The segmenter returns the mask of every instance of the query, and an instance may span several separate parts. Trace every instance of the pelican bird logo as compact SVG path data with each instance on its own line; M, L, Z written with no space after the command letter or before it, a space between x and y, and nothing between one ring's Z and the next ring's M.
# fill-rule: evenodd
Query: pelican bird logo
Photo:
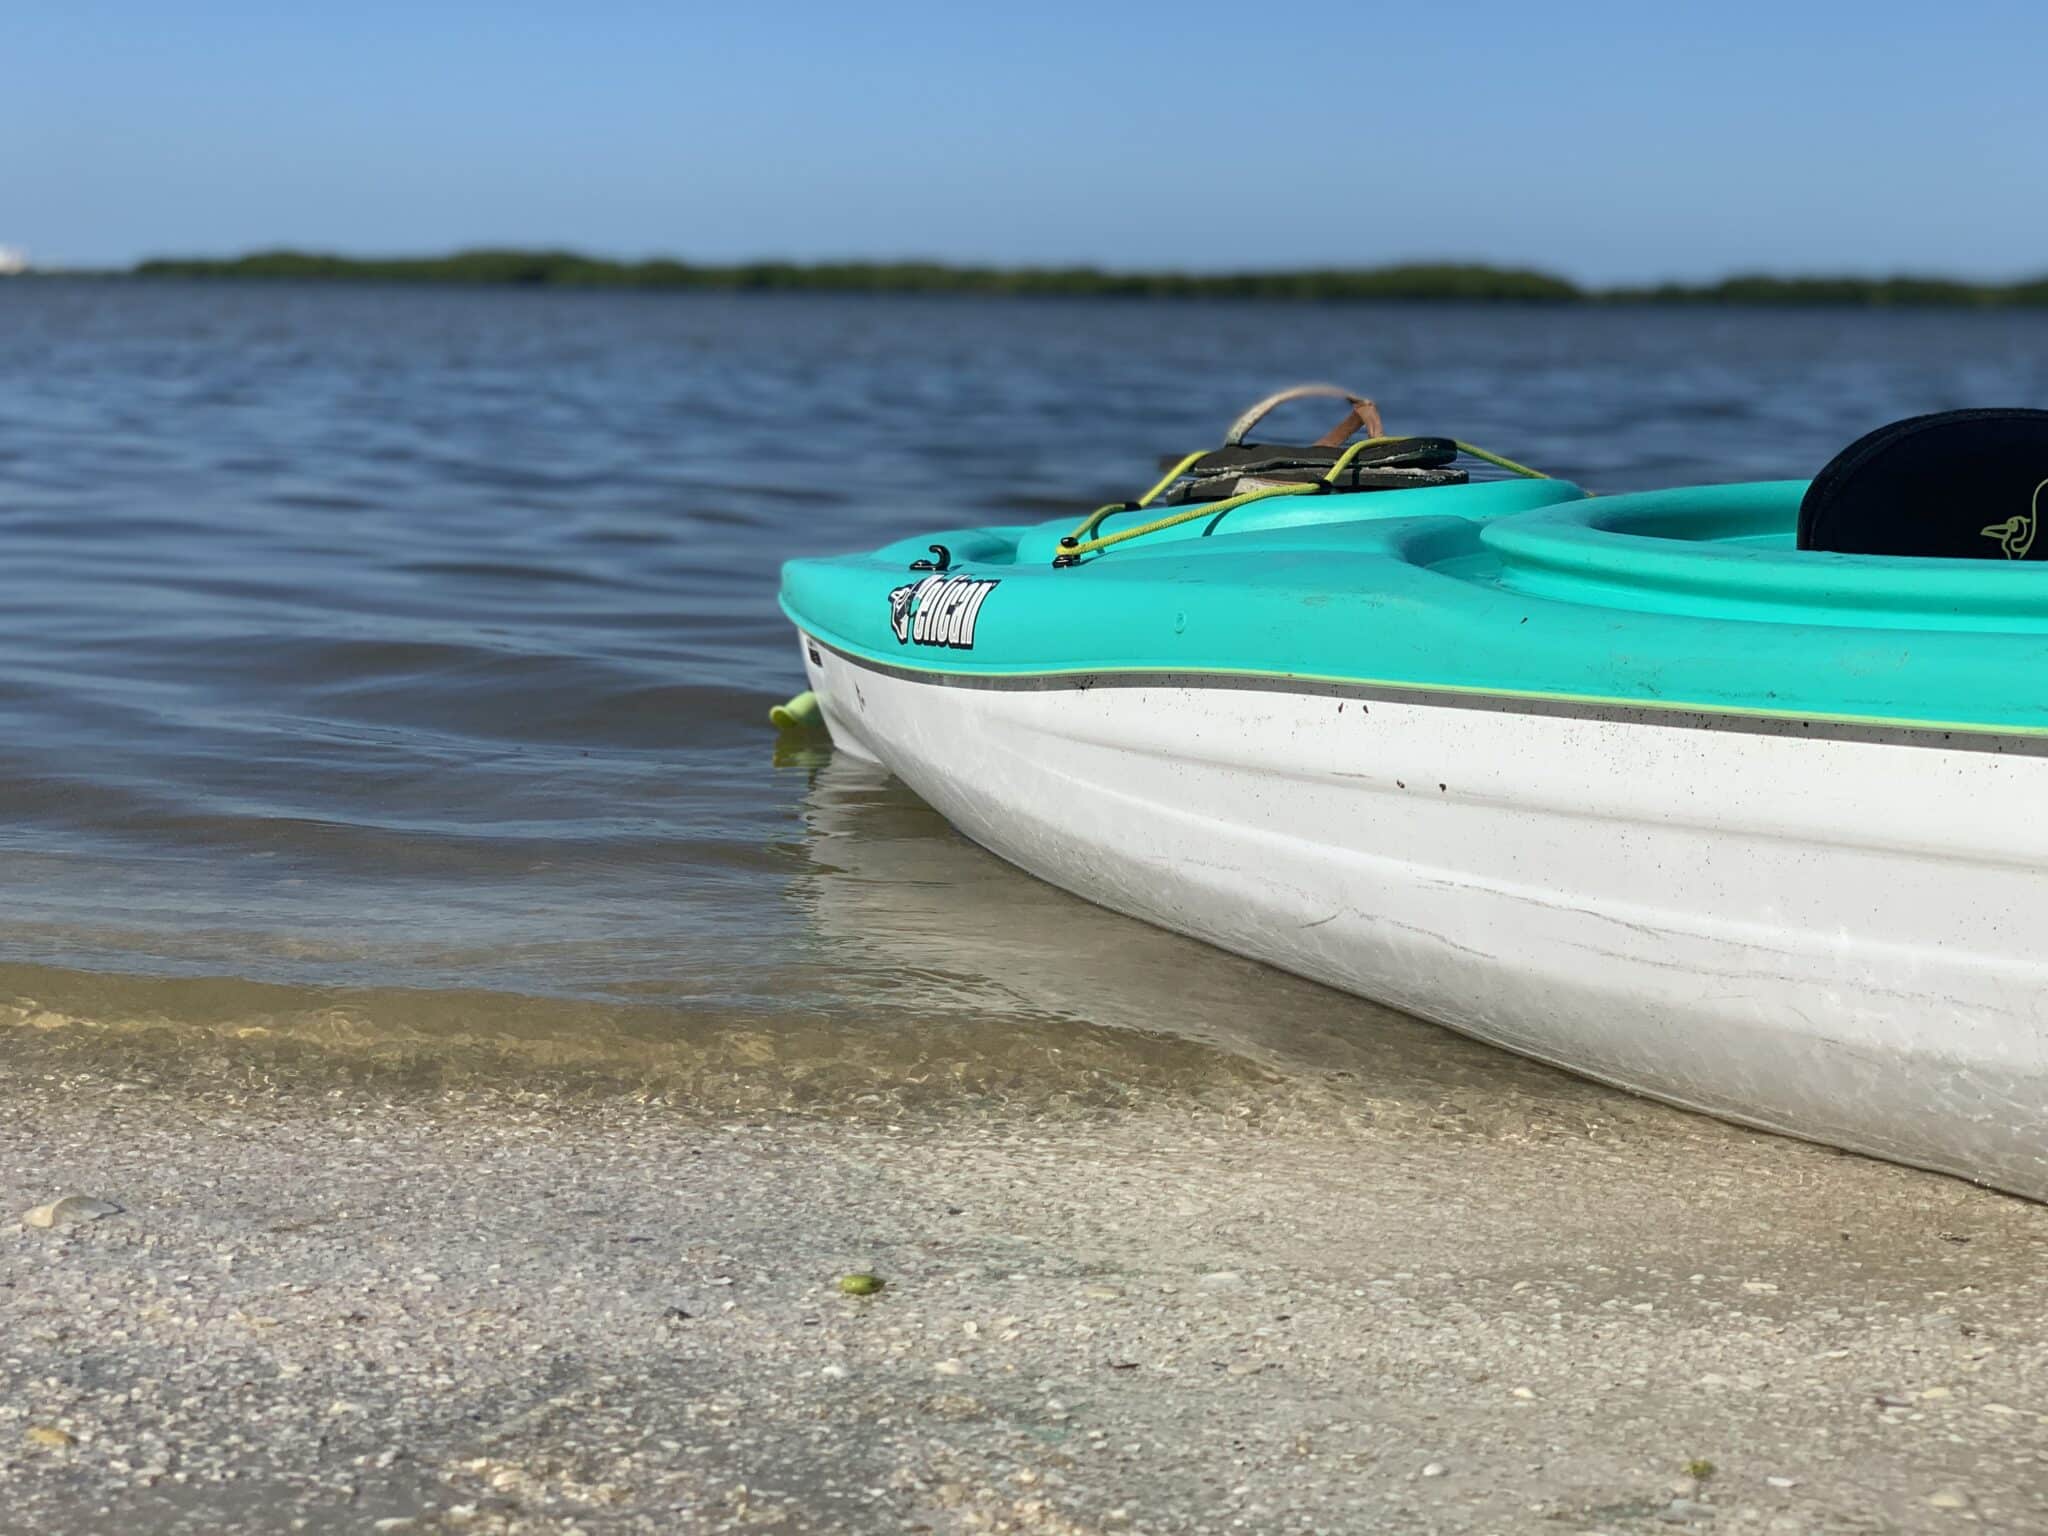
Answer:
M911 583L895 587L889 594L889 602L891 627L899 643L908 643L913 619L914 601L920 589L928 583L928 581Z
M2048 490L2048 480L2044 480L2035 488L2028 513L2013 516L2002 523L1984 527L1980 536L1996 540L2007 559L2023 560L2027 558L2037 531L2043 490Z

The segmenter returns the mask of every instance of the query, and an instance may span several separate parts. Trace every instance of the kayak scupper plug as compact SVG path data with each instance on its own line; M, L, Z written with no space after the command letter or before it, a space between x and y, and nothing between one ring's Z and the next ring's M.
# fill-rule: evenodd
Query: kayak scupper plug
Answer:
M778 731L786 733L818 730L823 724L822 712L815 691L807 690L796 695L783 704L772 707L769 713L769 721Z

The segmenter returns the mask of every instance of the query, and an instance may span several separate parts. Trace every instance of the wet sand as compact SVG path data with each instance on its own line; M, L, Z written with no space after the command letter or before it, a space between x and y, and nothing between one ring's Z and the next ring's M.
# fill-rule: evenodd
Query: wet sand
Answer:
M1117 1093L931 1092L901 1103L850 1076L797 1109L711 1093L563 1076L424 1073L246 1034L232 1053L201 1037L107 1032L26 1007L11 1018L0 1088L0 1531L302 1531L1761 1532L2048 1530L2048 1211L2000 1195L1657 1108L1444 1038L1434 1066L1364 1082L1355 1073L1117 1065L1112 1042L1082 1076ZM105 1219L38 1231L10 1218L68 1191L121 1205ZM835 1277L859 1269L885 1279L876 1297L840 1295Z

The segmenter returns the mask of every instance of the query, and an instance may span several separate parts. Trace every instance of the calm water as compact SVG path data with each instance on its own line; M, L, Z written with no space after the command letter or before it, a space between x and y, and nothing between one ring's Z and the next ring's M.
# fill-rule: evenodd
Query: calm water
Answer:
M1221 1003L1176 1027L1192 1038L1229 1016L1235 1053L1342 1034L1370 1010L1084 910L963 846L901 790L821 753L778 764L763 712L799 683L793 644L772 600L785 556L858 547L930 525L1077 512L1148 481L1156 455L1211 441L1243 402L1278 384L1325 376L1375 393L1394 428L1453 432L1601 489L1807 474L1864 429L1912 411L2048 397L2048 316L1574 312L20 283L0 288L0 966L0 990L136 1014L279 1012L375 994L385 1029L452 1011L486 1034L492 1014L448 1000L516 993L554 1034L749 1037L783 1061L952 1019L1140 1026L1184 1008L1189 973ZM224 1004L217 986L245 981L290 988Z

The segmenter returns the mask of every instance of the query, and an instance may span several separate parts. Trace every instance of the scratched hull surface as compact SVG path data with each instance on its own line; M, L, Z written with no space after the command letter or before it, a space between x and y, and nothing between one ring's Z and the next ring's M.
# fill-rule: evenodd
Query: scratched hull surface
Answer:
M1107 906L1433 1020L1505 1048L1688 1107L2048 1199L2048 1032L2039 934L2048 926L2048 833L2028 811L2048 795L2048 757L1912 735L1845 732L1831 739L1703 717L1551 712L1196 680L1133 686L961 687L860 661L809 643L806 661L838 743L884 763L974 840L1044 879Z

